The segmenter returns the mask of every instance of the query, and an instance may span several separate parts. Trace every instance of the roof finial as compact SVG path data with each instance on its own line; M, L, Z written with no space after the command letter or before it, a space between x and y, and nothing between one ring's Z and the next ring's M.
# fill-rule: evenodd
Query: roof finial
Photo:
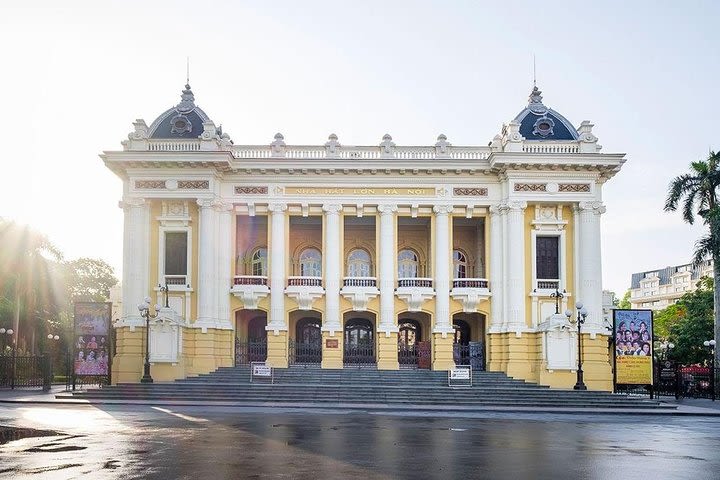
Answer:
M186 59L186 84L189 85L189 56L187 56Z
M535 89L536 85L536 63L535 54L533 54L533 86Z

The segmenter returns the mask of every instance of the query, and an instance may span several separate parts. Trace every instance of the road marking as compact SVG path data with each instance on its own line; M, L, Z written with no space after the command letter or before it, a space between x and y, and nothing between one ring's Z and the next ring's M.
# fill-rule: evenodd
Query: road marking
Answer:
M151 407L151 408L167 414L172 415L185 420L198 423L206 422L209 420L202 418L194 417L174 412L168 409L157 407Z

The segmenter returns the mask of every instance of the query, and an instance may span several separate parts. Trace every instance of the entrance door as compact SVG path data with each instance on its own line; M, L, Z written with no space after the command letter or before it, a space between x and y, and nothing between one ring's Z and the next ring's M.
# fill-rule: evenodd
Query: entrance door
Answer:
M374 342L373 329L372 323L368 319L357 318L347 320L344 333L344 364L352 366L370 365L375 364Z
M290 361L295 364L317 364L321 363L322 355L322 338L320 320L315 318L303 318L297 322L296 329L296 340L290 344Z
M454 332L453 355L453 359L456 365L470 365L470 346L469 348L471 330L469 324L463 320L454 320L453 323Z
M411 319L399 321L398 344L398 360L401 368L417 368L418 364L418 345L422 339L422 329L419 322Z

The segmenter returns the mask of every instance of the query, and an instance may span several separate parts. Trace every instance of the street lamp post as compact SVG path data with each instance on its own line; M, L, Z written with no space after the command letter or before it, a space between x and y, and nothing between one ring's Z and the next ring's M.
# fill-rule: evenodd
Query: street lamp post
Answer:
M566 291L560 292L558 288L556 288L555 292L551 293L550 296L551 297L555 299L555 305L556 309L555 314L559 314L560 302L562 298L564 298Z
M582 359L582 338L581 327L584 323L588 313L587 309L583 308L583 304L580 302L576 302L575 306L577 310L577 315L573 317L573 313L570 309L566 310L565 314L571 324L577 324L578 334L578 357L577 380L573 388L576 390L588 390L583 380Z
M712 393L712 401L716 401L715 380L715 374L716 376L715 367L715 356L714 352L716 344L716 342L713 338L713 340L704 341L703 344L704 346L709 348L711 357L710 378L710 386Z
M150 297L145 297L144 302L138 305L138 308L142 317L146 319L146 338L145 353L144 372L142 377L140 380L141 383L153 383L153 380L150 374L149 349L149 333L150 335L149 322L150 318L156 318L161 307L160 305L155 305L156 314L150 314Z
M665 341L659 345L662 353L662 358L661 358L663 361L667 359L670 354L672 349L675 347L674 343L666 341Z
M159 291L164 293L164 297L165 303L164 307L169 309L169 299L168 295L169 289L167 282L166 282L164 286L158 284L158 287Z
M7 346L6 338L11 338L14 332L12 329L10 329L0 328L0 337L2 348L1 346L0 353L4 354L5 350Z

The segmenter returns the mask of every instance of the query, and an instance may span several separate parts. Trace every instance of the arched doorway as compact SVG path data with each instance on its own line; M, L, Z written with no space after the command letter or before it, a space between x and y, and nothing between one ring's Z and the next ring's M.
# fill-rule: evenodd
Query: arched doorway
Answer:
M421 322L412 318L401 318L398 323L398 360L400 368L430 368L430 342L423 341L423 327Z
M375 364L375 354L374 329L371 321L364 318L352 318L346 321L344 332L344 365L349 366L366 366Z
M291 341L290 346L289 359L291 364L317 364L321 363L322 355L322 342L321 323L319 318L305 317L297 321L295 331L295 341Z
M264 362L267 358L267 333L265 328L267 324L267 317L264 312L257 310L253 311L249 310L241 310L236 313L235 359L235 365L246 365L252 362Z
M472 369L480 371L485 369L485 315L481 313L458 313L453 316L453 327L454 331L453 344L453 359L456 365L472 365Z
M453 344L453 359L456 365L470 365L470 350L469 345L471 337L471 327L466 321L458 319L454 319L453 322L454 335Z

